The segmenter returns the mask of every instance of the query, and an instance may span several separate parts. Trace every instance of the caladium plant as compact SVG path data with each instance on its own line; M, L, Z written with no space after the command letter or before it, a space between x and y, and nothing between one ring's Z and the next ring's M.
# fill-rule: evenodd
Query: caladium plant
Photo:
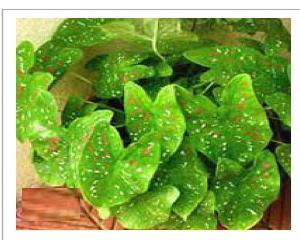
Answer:
M229 229L249 229L259 221L270 204L277 198L280 191L281 176L291 176L291 152L290 137L291 119L290 42L290 35L278 19L103 19L82 19L66 19L58 28L51 39L36 50L29 41L22 42L17 48L16 68L17 104L17 137L19 141L30 141L32 149L32 163L41 181L50 186L66 186L72 188L79 188L85 200L95 207L103 219L113 215L125 229L194 229L213 230L220 224ZM88 99L77 96L69 96L60 116L56 100L51 91L51 86L60 82L69 71L92 85L94 92ZM212 38L225 25L227 30L237 35L243 32L236 44L229 44ZM257 32L264 34L264 39L256 39L252 36Z

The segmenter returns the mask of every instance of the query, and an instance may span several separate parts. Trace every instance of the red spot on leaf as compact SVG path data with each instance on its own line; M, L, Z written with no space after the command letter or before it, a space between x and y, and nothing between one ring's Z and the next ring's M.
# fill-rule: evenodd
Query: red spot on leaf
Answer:
M129 97L128 102L130 104L134 104L135 103L135 99L133 97Z
M262 168L265 169L269 169L271 166L271 164L267 162L266 162L262 164Z
M235 122L240 122L241 121L241 117L240 116L236 116L232 118L232 121Z
M51 73L52 73L52 74L56 72L56 69L54 67L48 66L44 69L48 72Z
M242 111L247 100L246 98L243 98L241 102L237 105L238 110Z
M53 145L50 145L49 150L51 152L57 152L58 151L57 146Z
M51 140L52 143L58 143L60 140L60 138L58 137L52 137Z
M197 115L198 114L202 114L204 112L203 108L198 107L196 110Z

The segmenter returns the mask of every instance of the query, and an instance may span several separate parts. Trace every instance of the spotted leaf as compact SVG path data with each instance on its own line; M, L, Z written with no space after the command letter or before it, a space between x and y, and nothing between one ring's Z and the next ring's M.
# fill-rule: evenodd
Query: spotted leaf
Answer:
M54 76L54 80L61 78L66 71L74 64L80 60L83 54L81 49L74 48L70 48L61 46L59 42L51 40L45 43L37 49L36 54L36 62L33 67L32 71L42 71L51 73Z
M276 154L277 160L288 175L291 176L291 145L289 144L280 144L276 149Z
M58 28L54 34L53 39L57 41L61 41L65 46L72 47L89 47L94 45L107 44L113 39L113 35L102 28L103 25L111 23L115 21L114 19L104 18L71 18L65 20Z
M210 191L209 191L203 200L192 213L185 221L179 217L175 214L171 214L170 217L168 221L159 225L155 227L155 229L178 230L215 230L217 226L217 219L215 213L215 200L214 193Z
M231 78L238 74L247 73L253 78L253 86L259 99L263 101L266 95L279 91L288 93L290 84L288 80L286 67L288 63L288 61L282 58L276 57L269 58L252 48L231 46L220 46L214 47L202 48L185 52L184 55L187 59L197 64L210 68L211 69L202 75L200 80L217 83L223 86L226 86Z
M291 96L287 94L278 92L276 93L274 93L271 95L266 96L266 102L272 109L272 110L276 112L283 123L290 127L291 125Z
M75 96L70 96L68 99L66 104L62 112L61 117L62 124L66 127L67 127L77 118L82 117L91 113L95 111L95 109L99 106L95 103L89 102L85 102L83 98Z
M219 108L213 104L209 99L202 95L193 96L192 94L183 88L177 86L177 98L187 121L187 130L196 149L204 154L212 161L217 162L219 158L227 157L244 164L251 162L256 154L266 147L272 135L267 116L263 108L258 101L252 88L252 81L248 74L242 74L235 76L224 89L222 95L222 102Z
M113 211L117 217L119 222L126 228L131 229L148 229L153 227L168 220L171 210L173 204L179 196L179 192L176 187L170 186L166 186L156 190L150 191L138 196L128 203L115 208Z
M77 176L79 175L77 167L78 162L82 159L85 148L93 134L96 126L100 125L104 128L109 126L113 113L108 110L100 110L92 113L84 117L78 118L71 123L68 129L68 139L70 148L69 151L68 175L67 180L67 185L71 187L78 187Z
M37 73L26 75L21 84L17 88L17 102L16 107L17 117L16 121L17 133L17 137L21 142L28 138L33 139L37 137L39 133L39 131L56 125L57 109L57 104L54 98L51 93L46 90L51 83L53 79L51 75L47 73L35 72Z
M123 52L115 52L117 53L112 53L103 57L99 64L100 78L96 82L94 86L97 95L102 98L119 98L123 96L123 89L125 84L129 81L135 81L144 78L149 78L155 76L156 73L153 67L149 67L145 65L139 64L149 56L145 54L138 54Z
M146 135L136 143L132 144L124 151L122 147L121 139L116 130L112 126L106 127L99 125L95 128L94 133L86 146L78 167L80 175L79 179L81 188L86 198L94 205L100 207L110 207L125 203L135 196L142 193L146 192L149 184L158 166L160 158L160 144L153 139L152 135Z
M241 171L239 167L234 166L230 166L231 170L231 176L222 176L218 179L218 174L213 190L216 196L217 209L220 223L228 229L248 229L255 225L262 217L264 212L267 208L278 196L280 188L280 176L274 156L269 151L265 151L258 154L257 155L253 165L250 169L246 169ZM223 164L228 164L226 159L218 162L218 168L224 168ZM231 164L235 165L237 164L234 160Z
M31 42L27 41L24 41L19 44L16 50L16 71L17 85L17 89L22 86L22 81L30 69L33 65L35 60L34 55L34 48ZM17 93L18 95L18 90Z
M38 137L31 141L31 144L37 155L37 160L39 160L39 164L38 168L45 170L46 168L57 169L52 171L53 176L50 175L46 178L51 179L56 179L60 182L64 181L64 183L68 181L69 155L69 143L67 137L67 130L61 127L57 126L53 126L50 128L39 128Z
M65 179L62 177L61 172L60 165L56 162L51 160L47 160L41 157L35 152L33 155L32 159L32 163L38 176L40 181L45 184L51 186L61 186L65 183Z
M155 132L162 145L162 159L165 160L170 156L175 153L181 142L186 128L184 117L182 114L175 97L175 93L173 85L167 85L160 90L154 102L150 99L143 89L143 88L134 83L130 82L125 85L124 104L126 119L126 127L132 139L136 142L143 134L150 132Z
M175 203L172 208L173 211L184 220L192 213L205 196L207 189L207 173L206 168L203 162L198 158L197 153L190 143L186 138L176 153L172 156L167 164L162 166L161 173L157 176L153 185L156 187L158 186L171 185L176 187L180 192L180 196Z

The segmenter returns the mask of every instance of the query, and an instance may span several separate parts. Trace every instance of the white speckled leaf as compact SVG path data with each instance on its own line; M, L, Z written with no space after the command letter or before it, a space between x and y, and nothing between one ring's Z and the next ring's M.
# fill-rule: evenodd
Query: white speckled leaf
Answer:
M191 145L187 138L185 139L180 147L176 153L170 159L167 164L163 165L153 184L155 187L167 185L171 185L176 187L180 192L180 196L177 200L173 206L172 210L183 219L186 220L188 216L192 213L205 196L207 189L207 177L208 175L204 163L199 159L195 150Z
M117 217L119 222L126 228L131 229L149 229L157 225L166 221L169 217L171 210L173 204L179 196L179 192L176 187L170 186L165 186L156 190L147 192L135 198L130 202L114 209L114 213Z
M160 144L154 139L152 135L146 135L137 142L130 145L124 152L121 139L116 129L111 126L106 127L99 125L95 127L94 133L85 147L83 154L78 166L80 187L86 199L95 206L100 207L110 207L125 203L137 195L147 191L149 184L158 166L160 158Z
M67 185L70 187L78 187L77 178L78 174L76 166L83 156L83 153L85 148L93 134L96 126L101 125L103 128L108 126L114 113L108 110L100 110L94 112L89 115L84 117L78 118L71 123L68 129L68 140L70 144L69 155L68 172Z
M188 218L184 221L179 217L175 214L171 214L171 215L168 221L159 225L155 227L155 229L178 230L215 230L217 227L217 219L215 213L215 200L214 193L210 191L209 191L203 200Z
M274 93L271 95L266 96L266 103L276 112L283 123L290 127L291 125L291 96L287 94L279 92L275 93Z
M51 73L54 77L55 80L62 77L64 73L68 70L71 65L79 61L83 55L82 50L75 48L71 48L60 46L60 42L52 41L48 41L41 46L36 52L36 62L32 70L35 71L42 71Z
M135 142L138 139L144 134L148 132L155 132L162 145L162 159L164 160L175 153L181 142L186 128L184 117L176 101L175 92L173 85L168 85L162 88L159 92L153 104L150 99L143 89L143 88L131 82L125 85L124 105L126 117L126 127L130 135Z
M18 85L22 83L21 80L22 80L33 65L34 63L34 48L31 42L27 41L24 41L19 44L16 50L16 72L17 84L17 88L20 86Z
M57 104L54 98L47 90L53 79L51 75L47 73L37 72L33 74L27 74L22 81L20 89L17 85L17 104L16 109L17 117L16 121L17 129L17 137L21 142L27 138L33 139L37 137L38 133L41 129L52 127L56 124L57 110Z
M252 81L248 74L240 74L233 78L230 82L224 89L222 95L222 102L220 107L215 106L209 99L201 95L194 96L189 92L183 88L179 87L176 88L178 102L185 116L187 123L187 130L192 140L195 147L213 161L217 162L219 158L229 158L244 164L251 162L256 154L266 147L272 135L268 120L264 109L258 101L252 88Z
M211 68L209 71L200 76L203 81L214 82L223 85L227 85L228 81L237 74L248 73L253 79L253 85L258 98L262 100L268 95L278 91L285 92L289 91L289 79L288 81L286 66L288 65L288 61L282 58L276 57L269 58L254 49L246 47L226 46L219 46L215 47L202 48L185 52L184 55L188 60L200 65Z
M48 129L46 128L40 128L37 134L38 137L34 139L31 143L33 148L41 161L40 162L41 164L45 164L45 166L38 166L43 169L47 168L47 165L53 169L56 169L56 172L48 172L48 174L53 174L49 176L44 178L53 179L57 179L60 183L63 179L65 183L68 177L69 149L69 143L67 137L67 130L61 127L54 126ZM47 183L47 184L51 184L52 181Z
M291 145L289 144L280 144L276 149L276 154L277 160L288 175L291 176Z
M278 196L280 189L280 176L276 162L273 154L267 151L265 151L258 154L254 162L254 164L250 169L240 172L240 169L236 168L235 175L233 174L224 178L218 179L218 176L213 190L216 196L217 208L220 223L228 229L248 229L255 225L262 217L264 212L267 208ZM217 164L224 164L226 160L220 162Z
M150 55L144 54L139 54L124 52L116 52L105 56L103 56L99 64L98 68L100 72L100 78L95 82L94 86L96 93L99 97L107 99L112 98L119 98L123 96L123 89L125 84L129 81L135 81L140 79L153 77L156 73L153 67L149 67L144 65L140 65L140 63Z

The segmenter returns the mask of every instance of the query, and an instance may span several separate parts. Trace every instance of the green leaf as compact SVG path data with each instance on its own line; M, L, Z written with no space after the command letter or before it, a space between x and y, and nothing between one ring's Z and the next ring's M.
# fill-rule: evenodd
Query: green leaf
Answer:
M277 147L275 152L276 152L277 161L278 161L287 174L291 177L291 145L289 144L282 144Z
M275 93L274 93L271 95L266 96L266 102L272 109L272 110L276 112L283 123L290 127L291 127L291 96L287 94L279 92Z
M186 128L184 117L181 112L176 100L175 93L173 85L167 85L160 90L154 102L152 102L148 95L144 92L143 88L132 82L130 82L125 85L124 102L124 106L126 117L126 127L131 138L136 141L147 132L154 132L162 145L162 160L164 161L170 156L175 153L181 142Z
M115 20L107 18L71 18L65 20L58 28L54 34L53 39L62 42L65 46L72 47L87 47L100 44L107 44L113 39L113 35L106 31L101 28L102 25L108 24L115 21Z
M78 166L80 187L86 199L95 206L100 207L110 207L128 202L132 198L139 194L146 192L150 182L158 166L160 158L160 144L154 139L152 135L146 135L140 139L137 143L132 144L124 151L122 147L121 139L117 131L112 126L104 127L99 124L95 129L93 134L85 148Z
M18 46L16 50L16 70L17 84L17 88L22 86L22 82L21 81L26 75L30 69L33 65L35 60L34 55L34 48L31 42L27 41L22 41Z
M41 182L50 186L61 186L65 183L65 179L63 178L61 174L60 165L56 162L52 160L47 160L41 157L35 152L33 155L32 159L32 163L39 178Z
M245 47L227 46L219 46L215 47L202 48L185 52L184 55L188 60L200 65L211 68L210 70L201 75L201 81L213 82L221 85L226 86L231 78L238 74L247 73L253 78L253 86L259 100L264 100L265 96L279 91L284 92L289 92L290 84L288 80L286 67L288 63L287 60L277 57L268 58L254 49Z
M188 140L189 139L185 139L175 155L171 157L168 163L162 166L161 173L155 179L153 184L155 187L159 186L170 185L175 186L180 192L180 196L177 200L173 206L172 210L184 220L192 213L205 196L207 189L207 173L206 168L204 163L198 158L197 153Z
M152 191L147 192L133 199L132 201L114 209L114 213L117 217L122 226L128 229L148 229L166 221L170 214L172 205L176 200L179 196L179 191L175 187L171 186L166 186L159 189Z
M78 182L77 177L79 174L77 167L77 165L84 156L83 155L86 147L92 137L94 133L95 128L99 125L103 127L108 127L110 123L113 113L108 110L100 110L92 113L87 116L78 118L71 123L68 129L68 140L70 144L69 155L68 171L67 184L70 187L78 187Z
M223 91L221 105L218 107L212 103L209 99L201 95L194 96L185 89L178 86L176 88L178 102L182 110L187 122L187 131L196 149L204 154L211 160L215 162L224 157L232 159L244 165L252 161L254 156L259 152L266 147L272 135L267 116L263 108L258 101L253 90L250 76L246 74L241 74L233 78Z
M144 78L149 78L155 76L155 71L153 67L150 67L140 64L142 61L149 57L149 55L143 54L137 54L125 52L116 52L110 54L103 57L99 64L100 78L96 82L94 86L96 93L99 97L107 99L112 98L119 98L123 96L123 89L126 82L131 81L135 81Z
M186 221L183 220L175 214L171 214L171 215L168 221L159 225L155 227L155 229L178 230L215 230L217 227L217 219L215 215L215 200L214 193L210 191L209 191L202 202L199 205L193 213L188 217Z
M98 105L95 103L89 102L85 102L83 98L75 96L70 96L67 101L65 106L62 112L61 117L62 125L66 127L67 127L77 118L85 116L95 111Z
M26 75L22 81L17 87L17 99L16 112L17 116L16 121L17 133L17 137L21 142L28 138L33 139L38 136L38 132L44 129L49 128L56 125L57 111L57 104L54 98L47 90L53 79L51 75L47 73L35 72L37 73Z
M54 77L55 80L61 78L66 71L75 63L79 61L82 57L83 53L80 49L76 48L70 48L61 46L60 43L52 40L50 40L43 44L36 52L36 63L31 71L42 71L51 73Z
M217 208L220 223L228 229L248 229L255 225L262 217L264 212L267 208L278 196L280 188L280 176L274 156L269 151L265 151L257 154L254 164L250 169L246 169L241 171L240 167L231 166L231 176L224 176L217 174L215 185L213 189L216 196ZM220 166L227 163L228 159L218 161L218 169L226 169L226 166ZM234 165L238 164L234 161L230 162Z
M39 157L40 161L40 165L39 168L44 169L49 168L53 169L52 176L50 171L48 172L49 176L47 178L56 180L60 182L67 182L69 165L69 143L67 137L67 130L61 127L57 126L53 126L50 128L40 128L37 134L38 137L31 141L31 144L36 153ZM52 184L51 180L48 184Z

